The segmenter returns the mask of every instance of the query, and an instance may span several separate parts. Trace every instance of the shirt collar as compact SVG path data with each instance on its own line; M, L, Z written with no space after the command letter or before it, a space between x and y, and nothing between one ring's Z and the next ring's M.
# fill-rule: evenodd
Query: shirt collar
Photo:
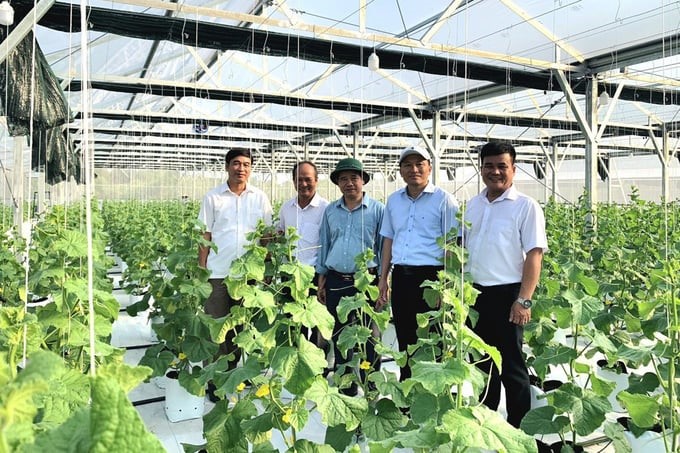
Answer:
M220 187L220 193L224 193L228 192L237 195L231 191L229 187L228 183L224 182ZM250 185L246 183L246 187L243 193L249 192L247 193L249 193L253 191Z
M343 208L349 210L346 206L344 202L344 196L341 196L335 203L337 207ZM369 206L368 205L369 197L364 191L363 193L362 200L360 206L365 207Z
M300 209L304 209L309 206L316 207L320 206L320 202L321 198L317 191L314 196L310 202L305 208ZM297 196L295 196L293 200L294 205L299 208L301 208L300 207Z
M506 199L511 200L515 200L519 197L519 193L513 184L500 196L493 200L491 203L499 202ZM484 188L481 193L484 199L488 201L487 195L488 191L488 188Z
M428 181L428 183L425 188L421 193L434 193L436 186L430 181ZM408 197L407 186L405 186L398 190L405 196Z

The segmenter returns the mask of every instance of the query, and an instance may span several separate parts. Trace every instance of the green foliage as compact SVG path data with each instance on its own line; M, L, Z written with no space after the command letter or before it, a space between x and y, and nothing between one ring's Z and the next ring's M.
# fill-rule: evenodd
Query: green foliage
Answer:
M551 203L545 208L550 252L545 256L541 283L534 298L533 321L524 331L532 353L527 359L540 379L557 367L562 367L571 382L548 396L549 408L535 409L527 415L521 427L530 433L553 433L586 435L604 426L605 432L617 446L617 451L625 451L619 431L604 424L604 415L610 408L607 398L616 397L638 426L651 426L659 422L675 434L668 448L675 452L680 432L677 397L680 387L675 377L675 369L680 361L680 330L678 326L678 298L677 276L680 269L680 210L677 204L660 205L641 201L634 192L630 206L602 205L597 206L597 228L591 228L585 220L593 217L583 203L575 206ZM602 354L610 365L620 361L630 370L645 366L656 372L630 376L628 390L613 395L614 383L598 377L586 363L596 353ZM554 340L557 328L567 329L572 335L565 344Z

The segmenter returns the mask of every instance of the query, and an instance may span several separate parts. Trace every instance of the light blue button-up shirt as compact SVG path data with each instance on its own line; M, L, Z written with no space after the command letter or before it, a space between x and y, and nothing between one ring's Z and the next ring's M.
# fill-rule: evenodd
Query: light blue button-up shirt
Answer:
M429 183L417 198L413 199L408 195L405 187L393 193L388 198L381 230L381 236L393 239L392 248L392 264L417 266L432 265L442 265L443 250L437 243L436 239L451 232L453 227L453 237L457 236L458 223L456 219L458 205L453 195Z
M330 203L324 213L320 231L320 248L316 268L319 274L326 275L329 269L342 273L356 273L355 257L368 248L373 249L375 255L374 259L368 262L368 267L379 267L382 241L379 233L383 217L384 205L364 194L360 205L350 211L345 204L343 197Z

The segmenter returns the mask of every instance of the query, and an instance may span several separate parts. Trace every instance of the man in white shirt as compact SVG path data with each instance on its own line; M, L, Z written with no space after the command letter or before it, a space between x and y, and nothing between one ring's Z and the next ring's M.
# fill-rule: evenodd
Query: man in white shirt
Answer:
M205 304L205 313L217 318L226 316L232 307L241 301L230 298L224 280L228 274L232 262L243 254L248 243L246 235L256 229L259 219L270 225L272 220L272 207L266 194L259 189L248 184L253 162L251 150L242 148L231 149L226 155L225 160L228 177L227 182L208 192L203 199L198 217L206 226L204 238L213 242L217 247L217 252L208 247L199 247L199 265L208 269L211 273L209 281L214 289ZM233 354L234 358L230 362L230 369L235 367L240 357L239 349L233 344L234 332L230 330L224 343L220 345L220 353L225 355Z
M295 255L299 262L315 267L320 246L320 239L319 232L325 209L330 203L316 192L318 181L318 171L316 165L309 161L302 161L294 165L292 172L293 183L297 192L297 196L285 202L280 209L278 231L285 232L289 226L296 228L299 239L296 244ZM319 332L315 329L312 341L320 347L325 346L325 342L320 336ZM313 281L314 285L318 285L318 275L316 273ZM315 291L309 295L316 295Z
M480 150L481 172L486 188L469 201L463 220L472 226L463 232L463 239L470 256L465 269L472 275L474 285L480 292L473 308L480 314L474 330L487 344L498 347L502 361L502 375L488 357L477 366L490 375L489 389L482 402L491 409L496 410L500 400L501 381L505 389L508 422L517 428L530 407L530 388L528 372L522 353L523 327L531 318L531 299L540 277L543 253L548 250L543 211L536 201L518 191L513 184L516 152L512 144L500 142L489 142Z
M328 204L327 200L321 197L316 191L318 180L318 172L315 164L309 161L303 161L295 165L292 171L293 183L297 192L297 196L285 202L280 209L279 231L285 232L288 227L295 227L300 238L297 243L295 254L297 259L304 264L315 266L319 248L319 230L325 209Z

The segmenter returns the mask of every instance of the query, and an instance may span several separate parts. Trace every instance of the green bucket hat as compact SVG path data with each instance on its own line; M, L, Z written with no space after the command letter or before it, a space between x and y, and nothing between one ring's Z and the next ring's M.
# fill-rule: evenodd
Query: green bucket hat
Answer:
M370 180L370 174L364 171L362 163L358 160L353 158L346 158L339 161L336 166L334 171L331 173L330 178L333 183L337 185L340 172L345 171L354 171L362 175L364 184L368 183Z

